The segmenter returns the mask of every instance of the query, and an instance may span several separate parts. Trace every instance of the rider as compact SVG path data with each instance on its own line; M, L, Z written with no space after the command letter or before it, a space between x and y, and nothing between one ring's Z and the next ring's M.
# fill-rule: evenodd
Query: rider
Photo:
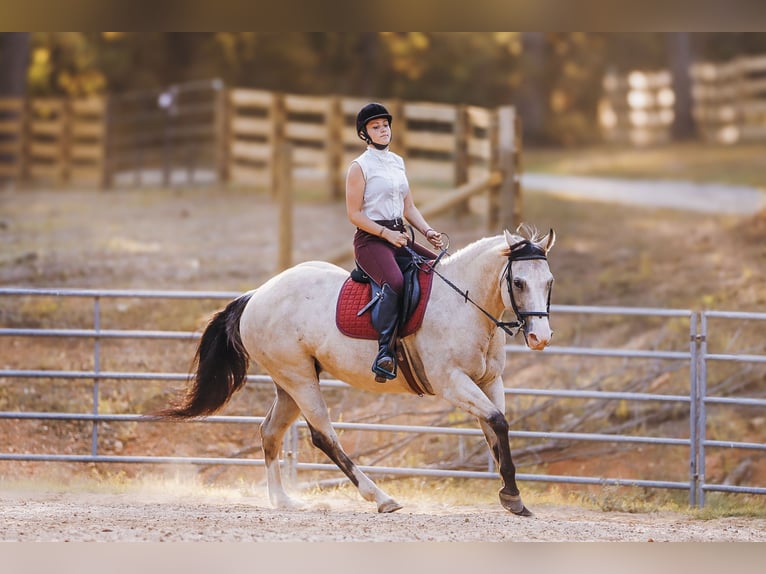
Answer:
M372 315L373 325L379 335L379 350L371 369L379 378L392 379L396 377L396 358L393 350L399 317L400 297L403 292L403 275L394 257L407 253L408 236L405 230L403 217L437 249L443 246L441 233L431 228L415 205L406 175L403 158L390 151L392 117L384 106L378 103L368 103L357 114L356 127L358 136L367 143L367 149L350 164L346 181L346 205L348 218L357 228L353 244L357 264L382 290L382 297ZM409 246L413 251L429 259L437 258L433 252L412 242Z

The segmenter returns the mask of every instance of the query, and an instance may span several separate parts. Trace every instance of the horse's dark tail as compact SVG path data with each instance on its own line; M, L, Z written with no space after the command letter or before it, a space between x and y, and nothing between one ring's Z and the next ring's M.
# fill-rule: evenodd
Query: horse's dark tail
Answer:
M190 377L190 385L180 402L155 414L159 417L174 419L183 419L208 416L221 409L229 400L235 392L245 384L249 362L249 356L241 340L239 328L239 320L253 293L247 293L231 302L213 317L203 333L194 358L193 373Z

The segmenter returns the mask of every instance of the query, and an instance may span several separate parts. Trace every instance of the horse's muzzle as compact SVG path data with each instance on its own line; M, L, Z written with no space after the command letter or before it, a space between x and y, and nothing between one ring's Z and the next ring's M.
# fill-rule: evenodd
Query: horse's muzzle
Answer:
M525 334L526 344L531 350L540 351L546 348L549 345L553 332L548 328L530 329Z

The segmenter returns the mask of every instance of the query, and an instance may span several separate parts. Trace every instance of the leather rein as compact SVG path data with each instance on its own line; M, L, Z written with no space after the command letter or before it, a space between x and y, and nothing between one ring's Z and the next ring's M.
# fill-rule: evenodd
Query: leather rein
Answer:
M424 272L433 272L438 276L449 286L463 297L464 301L472 304L488 318L495 325L513 338L522 328L526 339L526 318L531 317L549 317L550 307L551 289L548 293L546 311L521 311L518 306L513 293L511 265L515 261L533 260L538 259L548 261L544 250L534 244L529 240L525 239L510 246L510 253L502 276L506 281L512 308L516 317L516 321L500 321L469 297L468 290L462 290L439 272L435 267L443 256L447 253L447 248L443 249L435 260L431 261L424 258L406 246L416 264Z

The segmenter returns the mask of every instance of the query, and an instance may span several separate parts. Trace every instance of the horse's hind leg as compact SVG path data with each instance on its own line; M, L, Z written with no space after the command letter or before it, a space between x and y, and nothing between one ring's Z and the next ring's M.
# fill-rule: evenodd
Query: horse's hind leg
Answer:
M267 476L267 486L270 503L277 508L291 508L300 507L299 503L288 496L283 487L279 462L279 457L285 434L289 428L298 417L300 413L299 407L291 397L281 388L277 387L277 396L266 416L260 428L263 449Z
M379 513L389 513L401 509L401 505L383 491L357 467L344 451L340 445L338 438L327 418L327 422L315 419L316 426L309 424L313 444L327 455L346 475L358 489L362 497L368 501L375 501Z
M319 389L318 380L311 383L306 383L298 388L292 387L292 396L298 404L309 426L313 444L322 451L341 469L357 488L364 499L376 503L378 512L383 513L393 512L402 508L400 504L383 491L367 476L358 468L345 452L340 444L338 437L331 424L327 407Z

